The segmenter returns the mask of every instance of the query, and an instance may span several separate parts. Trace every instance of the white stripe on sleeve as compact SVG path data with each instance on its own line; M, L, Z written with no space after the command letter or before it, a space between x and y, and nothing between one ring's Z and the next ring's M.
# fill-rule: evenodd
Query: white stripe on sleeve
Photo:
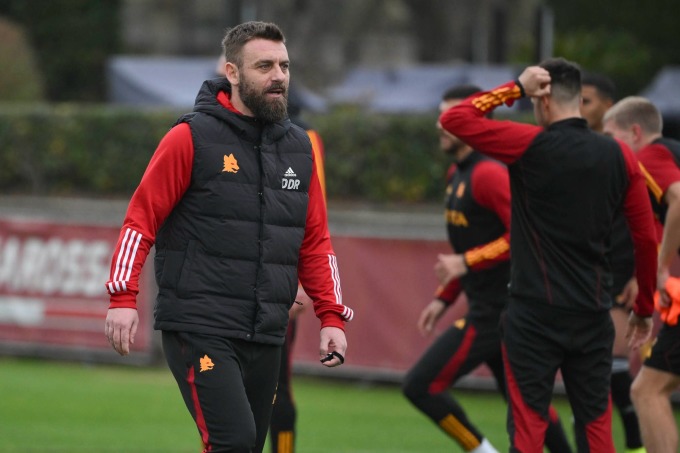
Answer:
M112 294L116 292L127 291L127 286L126 282L129 281L138 249L142 238L142 234L129 228L126 231L120 246L120 250L117 257L112 280L108 285L109 292Z
M120 250L117 259L115 267L115 271L113 276L112 281L116 281L118 279L118 275L121 267L121 262L128 238L129 235L132 230L128 228L125 233L124 237L121 243Z
M339 272L337 266L337 259L335 255L329 255L329 264L331 272L333 283L333 287L337 305L338 304L342 304L342 295L340 287Z

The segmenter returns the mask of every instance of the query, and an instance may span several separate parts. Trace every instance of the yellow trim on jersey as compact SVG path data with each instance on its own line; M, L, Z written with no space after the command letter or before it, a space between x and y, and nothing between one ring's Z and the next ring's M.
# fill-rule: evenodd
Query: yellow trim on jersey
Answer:
M319 135L316 131L312 130L307 130L307 133L310 139L312 146L312 150L314 154L315 164L323 195L324 201L326 200L326 193L325 172L324 167L323 144Z
M509 242L503 237L495 240L480 248L468 251L464 255L465 261L468 266L472 266L486 260L492 260L496 258L509 250Z
M445 216L446 222L457 226L468 227L469 223L465 215L462 211L452 210L447 209L445 212Z
M485 112L493 108L502 104L511 99L517 99L521 97L521 90L519 86L515 84L513 87L502 87L475 98L471 101L474 106L483 112Z
M645 168L641 162L639 165L640 169L645 179L646 184L649 190L655 198L658 203L662 202L663 195L663 191L659 185Z

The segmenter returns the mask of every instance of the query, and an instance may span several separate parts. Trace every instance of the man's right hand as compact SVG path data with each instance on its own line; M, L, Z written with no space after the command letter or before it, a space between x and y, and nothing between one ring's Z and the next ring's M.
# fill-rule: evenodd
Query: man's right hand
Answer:
M525 69L519 77L518 79L522 86L527 97L540 97L550 94L550 86L551 78L549 72L545 69L538 66L530 66Z
M112 308L108 310L105 325L105 334L109 342L116 351L123 356L129 354L130 350L130 345L134 344L134 340L139 322L137 310L132 308Z
M639 317L633 312L631 312L626 333L626 337L628 340L628 345L632 350L636 350L646 342L650 337L652 332L653 322L651 317Z
M616 302L624 307L629 310L633 308L636 299L638 294L639 290L636 278L634 277L627 282L622 291L616 298Z

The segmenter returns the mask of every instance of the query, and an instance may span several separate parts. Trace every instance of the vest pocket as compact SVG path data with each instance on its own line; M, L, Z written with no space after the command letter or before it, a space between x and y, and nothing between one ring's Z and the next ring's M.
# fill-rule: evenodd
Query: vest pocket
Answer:
M160 288L175 289L177 286L182 269L186 252L184 251L165 250L161 253L157 253L156 260L157 269L161 269L161 272L157 274L157 283Z
M186 276L189 272L191 260L195 254L196 246L196 241L189 241L187 250L178 251L172 250L165 250L156 255L156 267L162 269L157 281L159 287L181 291L184 287L185 290L190 277Z

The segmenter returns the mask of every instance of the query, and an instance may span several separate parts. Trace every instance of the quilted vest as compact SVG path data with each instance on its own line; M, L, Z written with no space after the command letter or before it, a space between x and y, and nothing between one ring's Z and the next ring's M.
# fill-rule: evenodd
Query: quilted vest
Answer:
M305 131L286 120L275 123L263 123L256 119L236 114L222 107L216 100L218 91L231 91L224 78L205 82L199 93L193 113L185 115L177 121L189 123L194 149L194 156L190 187L159 230L156 241L155 273L159 291L154 312L156 329L196 332L271 344L283 344L288 320L288 310L296 296L298 255L304 235L312 164L311 144Z

